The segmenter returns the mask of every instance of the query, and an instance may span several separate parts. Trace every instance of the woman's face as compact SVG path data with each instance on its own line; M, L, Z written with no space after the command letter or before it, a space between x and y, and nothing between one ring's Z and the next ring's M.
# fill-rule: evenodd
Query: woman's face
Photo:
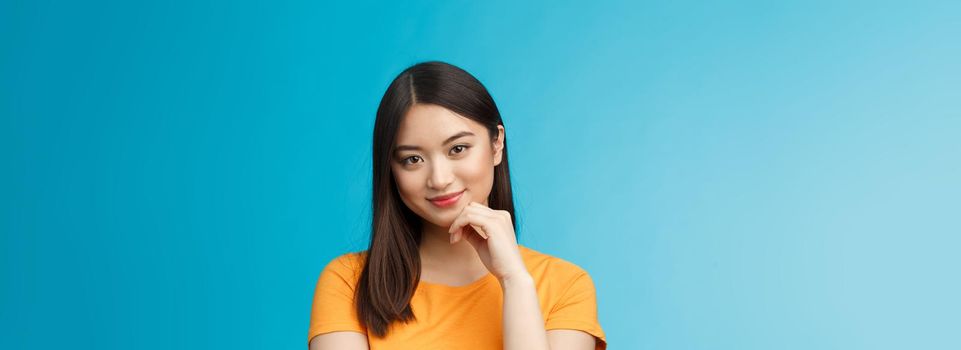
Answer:
M483 125L437 105L427 104L414 104L402 120L397 133L395 149L391 163L391 168L400 196L407 207L427 222L442 227L449 227L458 214L472 201L488 205L487 200L493 185L494 167L501 163L504 135L504 126L498 126L498 138L492 143L489 133Z

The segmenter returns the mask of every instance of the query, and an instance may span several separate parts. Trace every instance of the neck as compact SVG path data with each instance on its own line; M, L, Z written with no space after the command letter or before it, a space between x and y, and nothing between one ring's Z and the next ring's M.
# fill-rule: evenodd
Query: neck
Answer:
M448 227L442 227L434 225L428 222L424 222L422 228L422 235L419 250L422 264L426 267L444 267L445 270L451 270L462 271L467 273L481 271L486 269L473 247L464 238L455 244L450 244L450 235L448 232Z

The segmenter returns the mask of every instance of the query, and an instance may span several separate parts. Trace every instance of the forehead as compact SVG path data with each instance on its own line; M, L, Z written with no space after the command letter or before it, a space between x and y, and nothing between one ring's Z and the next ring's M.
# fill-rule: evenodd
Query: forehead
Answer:
M415 104L409 110L400 123L396 139L398 144L407 144L428 145L439 144L452 135L462 131L470 131L479 136L487 135L486 129L479 123L455 113L443 107L430 104Z

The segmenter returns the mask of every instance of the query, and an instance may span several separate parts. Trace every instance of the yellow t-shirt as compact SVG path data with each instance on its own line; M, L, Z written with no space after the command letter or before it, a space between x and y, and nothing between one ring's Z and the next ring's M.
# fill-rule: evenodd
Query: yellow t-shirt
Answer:
M503 348L502 327L503 297L501 288L496 278L489 272L486 276L468 285L456 287L420 281L411 301L412 310L417 320L409 323L394 322L385 338L379 338L371 334L367 336L370 349L464 349L499 349ZM527 269L534 279L546 330L557 329L581 330L595 336L597 340L596 350L606 349L606 340L597 318L596 295L592 279L583 269L567 261L541 253L523 246L518 246ZM368 334L359 321L353 303L355 287L363 266L364 252L344 254L334 259L322 271L316 286L307 341L317 335L335 331L352 331Z

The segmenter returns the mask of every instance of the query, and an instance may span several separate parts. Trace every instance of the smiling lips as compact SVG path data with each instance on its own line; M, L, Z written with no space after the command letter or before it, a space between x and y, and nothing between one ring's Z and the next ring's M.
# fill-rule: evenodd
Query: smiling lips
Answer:
M464 191L464 190L458 192L444 195L430 198L428 198L430 202L436 206L441 207L447 207L452 205L458 202Z

